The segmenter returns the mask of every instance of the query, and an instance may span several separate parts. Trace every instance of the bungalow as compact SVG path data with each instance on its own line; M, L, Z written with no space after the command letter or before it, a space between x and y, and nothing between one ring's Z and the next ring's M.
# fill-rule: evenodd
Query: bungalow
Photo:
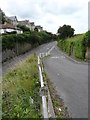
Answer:
M18 28L17 28L11 24L0 24L0 34L8 33L15 32L15 30L17 34L22 34L24 32Z

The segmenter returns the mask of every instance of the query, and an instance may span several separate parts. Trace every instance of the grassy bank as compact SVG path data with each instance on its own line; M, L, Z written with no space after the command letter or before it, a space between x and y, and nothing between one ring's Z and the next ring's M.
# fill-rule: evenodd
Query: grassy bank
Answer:
M70 56L72 56L76 58L83 59L81 60L85 59L86 47L86 43L84 37L85 39L85 35L77 35L77 36L70 38L68 38L64 40L59 40L57 45L58 45L59 48L65 52Z
M2 107L3 115L2 113L3 119L8 118L40 118L40 98L39 93L40 85L38 69L37 60L37 56L35 55L31 57L30 57L25 61L12 70L11 70L3 77L2 86L3 93L2 98Z

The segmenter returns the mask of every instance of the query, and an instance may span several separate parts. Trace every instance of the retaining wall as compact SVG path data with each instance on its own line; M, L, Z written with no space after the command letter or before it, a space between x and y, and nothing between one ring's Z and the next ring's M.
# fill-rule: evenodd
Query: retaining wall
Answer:
M2 62L3 62L18 55L22 54L30 50L31 48L31 44L27 43L22 44L18 43L17 43L15 47L16 48L10 49L6 49L2 51Z

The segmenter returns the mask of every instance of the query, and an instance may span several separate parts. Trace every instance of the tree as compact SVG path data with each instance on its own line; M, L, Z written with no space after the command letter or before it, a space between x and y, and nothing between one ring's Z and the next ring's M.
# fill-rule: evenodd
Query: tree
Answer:
M0 24L4 24L6 21L5 17L5 13L0 9Z
M75 29L74 31L73 27L72 29L70 25L63 25L63 26L59 28L57 32L58 32L60 39L66 39L68 37L72 37L74 34Z
M22 30L24 31L22 32L30 32L30 29L24 25L22 25L18 24L17 27L21 29Z

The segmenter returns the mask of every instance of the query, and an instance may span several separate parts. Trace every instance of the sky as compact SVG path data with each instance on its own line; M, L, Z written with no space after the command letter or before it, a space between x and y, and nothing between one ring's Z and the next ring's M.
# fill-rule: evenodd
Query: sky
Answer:
M70 26L75 29L75 33L77 34L79 33L83 33L87 31L88 29L88 0L0 0L0 8L5 12L6 16L17 16L18 20L25 20L27 19L31 21L29 22L35 22L35 25L40 25L44 28L42 29L49 31L47 32L57 33L57 31L59 27L64 25L64 24L68 25L72 25Z

